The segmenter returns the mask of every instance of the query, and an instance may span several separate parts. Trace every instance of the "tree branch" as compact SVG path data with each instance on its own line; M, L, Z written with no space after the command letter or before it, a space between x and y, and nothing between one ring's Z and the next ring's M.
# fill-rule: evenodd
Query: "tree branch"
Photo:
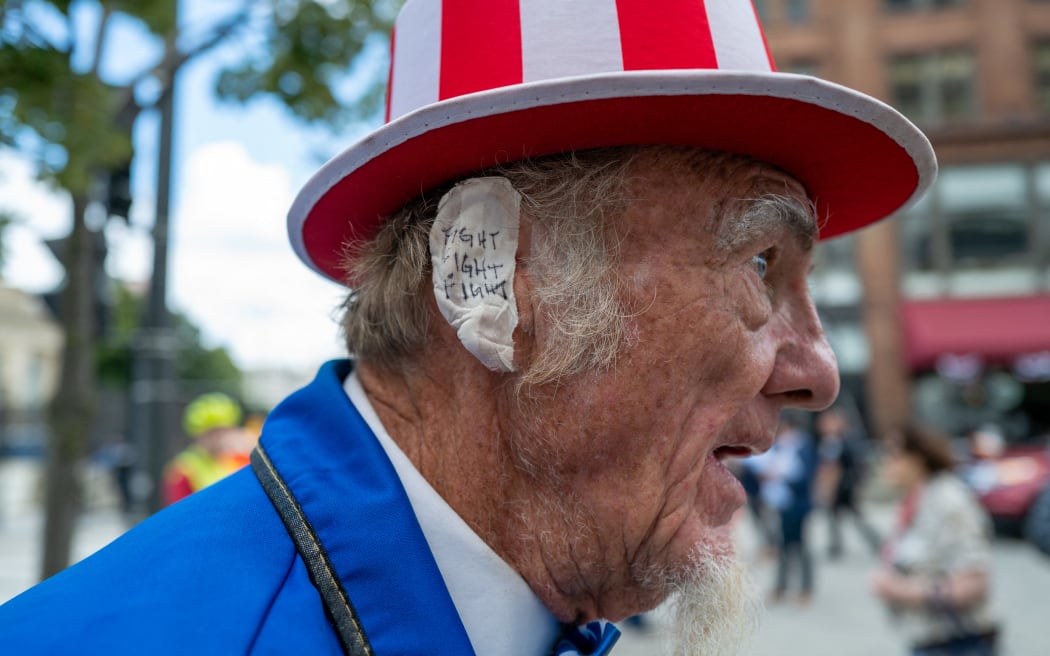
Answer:
M71 29L67 27L69 31L67 46L61 47L53 42L42 32L36 29L34 25L26 19L21 1L10 2L10 7L3 8L4 14L9 9L11 13L15 14L17 23L22 27L21 42L39 48L50 49L68 55L72 53L72 42L75 37Z
M9 12L13 14L21 10L22 0L10 0L7 2L0 2L0 31L5 27L7 15Z
M23 42L42 49L50 49L63 54L67 55L71 53L71 48L68 44L66 47L61 47L53 42L45 35L23 20L22 22L23 32L22 36Z
M91 76L98 77L100 64L103 53L105 42L105 37L111 15L113 10L106 4L102 2L102 13L99 20L95 35L95 39L91 67L89 73Z
M252 2L246 2L241 9L226 21L216 26L210 35L194 46L183 52L177 54L176 59L173 63L175 67L171 69L173 73L190 60L210 50L225 40L247 21L251 18Z
M171 90L171 81L184 64L220 44L251 17L252 2L245 2L238 11L225 21L215 26L211 34L193 47L185 51L179 51L176 46L177 34L167 40L165 47L165 53L160 62L145 70L133 79L125 88L123 96L119 104L120 108L118 119L122 125L124 120L133 121L141 110L155 105ZM161 81L163 86L160 94L147 106L139 106L134 97L135 88L142 82L151 77L155 77Z

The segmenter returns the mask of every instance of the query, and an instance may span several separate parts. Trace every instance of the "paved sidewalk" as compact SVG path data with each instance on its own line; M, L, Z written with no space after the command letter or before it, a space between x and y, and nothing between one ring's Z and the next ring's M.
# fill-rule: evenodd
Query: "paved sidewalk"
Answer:
M841 561L829 562L822 557L826 524L819 513L811 524L817 568L816 596L808 607L790 603L768 606L760 633L742 653L753 656L892 656L905 653L884 610L868 593L868 576L874 562L847 525L845 530L847 553ZM1005 656L1038 656L1048 653L1046 631L1050 610L1047 594L1050 589L1050 560L1023 542L1004 540L995 545L995 598L1005 620ZM38 576L42 519L39 511L25 511L0 518L0 603L33 584ZM77 558L85 557L124 531L124 520L118 511L102 508L84 513L78 524L74 551ZM664 617L658 612L649 615L649 629L643 633L625 626L623 638L615 651L616 656L655 656L665 653L660 641L665 632ZM758 557L752 527L745 517L736 526L741 552L750 564L756 581L765 591L773 584L774 562ZM892 508L886 504L869 508L875 525L885 530L892 523Z
M41 570L42 539L44 526L42 513L37 511L13 517L7 517L0 521L0 603L9 599L36 583L39 579ZM84 513L78 521L74 539L73 552L74 561L79 561L107 544L126 530L127 526L122 513L112 509L99 509Z

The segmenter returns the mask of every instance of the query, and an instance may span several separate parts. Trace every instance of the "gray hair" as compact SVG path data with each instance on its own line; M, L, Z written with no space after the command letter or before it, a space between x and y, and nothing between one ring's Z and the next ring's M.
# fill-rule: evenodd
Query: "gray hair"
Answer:
M476 175L503 175L522 196L521 207L542 230L545 247L534 250L527 265L537 273L537 309L551 325L550 336L522 376L522 383L540 385L578 372L610 366L620 351L626 328L614 266L619 251L615 220L628 206L625 183L628 168L639 148L625 147L567 153L507 164ZM431 191L394 214L369 242L347 246L344 258L350 290L343 305L342 329L349 352L358 358L389 368L407 367L428 345L431 317L426 296L430 291L429 233L440 200L452 184Z

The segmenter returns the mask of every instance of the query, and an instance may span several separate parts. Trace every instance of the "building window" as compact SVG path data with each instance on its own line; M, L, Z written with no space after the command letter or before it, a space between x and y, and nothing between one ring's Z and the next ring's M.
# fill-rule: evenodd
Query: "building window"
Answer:
M768 23L770 19L769 6L768 0L754 0L754 6L761 22L764 24Z
M821 272L832 270L840 270L851 271L855 270L856 264L855 260L856 242L855 233L819 242L814 258L814 272Z
M905 265L909 270L926 271L978 270L1035 262L1034 217L1038 214L1032 204L1038 196L1039 189L1031 189L1031 181L1041 182L1019 163L987 165L950 167L943 169L936 184L925 197L903 216L900 233Z
M908 270L928 272L937 269L937 260L934 256L934 223L937 218L933 200L936 194L936 186L923 196L903 214L900 220L899 235L903 267Z
M899 110L914 120L921 122L946 122L976 115L975 60L973 53L965 50L953 51L895 56L891 62L890 69L891 91L893 103Z
M778 70L781 72L812 76L817 77L820 68L818 62L810 59L804 59L800 60L790 60L778 66Z
M793 23L804 23L809 21L809 0L788 0L786 8L787 16L788 20Z
M762 0L754 0L754 6L760 20L764 24L782 23L786 21L794 24L806 23L810 20L810 0L782 0L778 1Z
M1029 225L1030 214L1025 172L1021 165L987 165L946 168L941 179L941 203L947 223L952 263L955 268L980 268L1011 263L1028 255L1031 243Z
M929 9L936 9L957 7L967 4L968 0L884 0L884 5L888 11L901 12Z
M45 404L43 381L44 357L42 354L35 353L30 356L26 369L24 381L27 403L28 407L35 410L43 407Z
M1050 41L1045 41L1036 44L1033 51L1033 63L1038 111L1043 114L1050 114Z
M1050 274L1050 163L1043 162L1035 167L1034 177L1035 193L1037 207L1035 209L1035 230L1033 236L1034 248L1036 256L1036 266Z

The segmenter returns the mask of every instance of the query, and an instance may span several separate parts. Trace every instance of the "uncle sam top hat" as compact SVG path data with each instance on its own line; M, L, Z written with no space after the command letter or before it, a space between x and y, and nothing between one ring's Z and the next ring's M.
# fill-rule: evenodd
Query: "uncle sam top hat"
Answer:
M803 183L822 220L821 238L847 233L886 217L921 195L936 177L936 158L926 137L895 109L865 94L816 78L777 72L751 0L407 0L393 30L385 124L326 163L303 187L289 211L288 230L295 252L312 268L335 281L343 279L342 254L347 244L372 237L390 214L421 193L493 165L525 158L596 147L653 144L685 145L744 154L781 168Z

